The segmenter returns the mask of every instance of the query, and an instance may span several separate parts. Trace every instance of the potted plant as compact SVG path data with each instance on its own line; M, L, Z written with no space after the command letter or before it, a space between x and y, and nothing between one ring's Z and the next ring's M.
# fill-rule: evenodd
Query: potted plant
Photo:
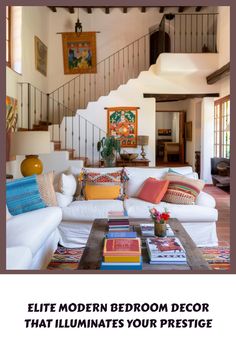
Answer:
M166 236L166 223L170 217L170 214L166 208L165 211L161 213L154 208L152 208L148 211L150 211L150 215L151 217L154 221L154 232L155 236L161 237Z
M101 154L102 157L104 161L104 166L109 167L113 166L117 151L119 154L120 150L120 141L113 136L106 136L108 137L103 137L97 144L97 149Z

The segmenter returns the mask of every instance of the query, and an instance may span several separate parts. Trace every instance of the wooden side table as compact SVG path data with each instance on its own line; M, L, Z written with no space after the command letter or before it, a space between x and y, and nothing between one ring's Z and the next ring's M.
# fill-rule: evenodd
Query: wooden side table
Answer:
M119 167L148 167L150 162L150 160L144 159L136 159L128 161L127 160L117 159L116 162L116 166Z

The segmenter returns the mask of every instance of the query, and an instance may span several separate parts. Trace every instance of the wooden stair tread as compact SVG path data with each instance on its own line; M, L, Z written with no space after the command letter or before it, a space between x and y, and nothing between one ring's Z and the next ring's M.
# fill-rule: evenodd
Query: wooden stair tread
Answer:
M44 125L49 126L47 125L52 125L52 122L45 121L41 121L41 119L38 124L40 125Z

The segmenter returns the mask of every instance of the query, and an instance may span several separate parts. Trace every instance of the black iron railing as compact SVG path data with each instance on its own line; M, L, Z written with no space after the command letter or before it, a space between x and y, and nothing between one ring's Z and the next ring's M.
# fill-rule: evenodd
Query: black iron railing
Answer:
M52 141L54 141L56 149L65 150L69 150L71 158L84 160L85 164L93 166L100 160L100 154L97 150L97 143L102 137L106 136L106 132L76 112L44 93L34 86L28 83L19 83L19 93L20 101L18 125L18 129L36 130L49 129Z
M187 13L185 14L165 14L163 17L159 27L162 52L181 53L202 53L206 52L217 53L217 19L218 13L211 13L193 14Z

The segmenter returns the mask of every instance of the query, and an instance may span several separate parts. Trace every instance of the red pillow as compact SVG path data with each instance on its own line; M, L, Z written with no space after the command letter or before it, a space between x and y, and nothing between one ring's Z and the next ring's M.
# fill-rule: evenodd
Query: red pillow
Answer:
M168 188L169 182L168 180L158 180L154 178L150 177L144 182L144 183L141 190L138 195L137 197L140 199L156 204L160 203Z

